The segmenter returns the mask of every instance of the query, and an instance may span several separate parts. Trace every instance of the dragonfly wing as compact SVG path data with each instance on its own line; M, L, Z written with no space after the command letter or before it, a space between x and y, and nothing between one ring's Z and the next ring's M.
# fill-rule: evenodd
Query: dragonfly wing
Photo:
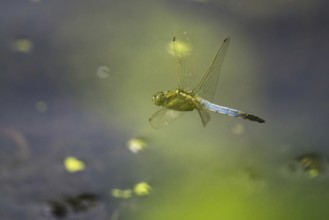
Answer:
M198 95L205 99L209 101L212 101L214 97L215 92L218 82L219 75L220 73L220 69L223 63L224 59L229 47L230 38L226 38L217 53L211 65L208 70L204 75L201 80L200 84L193 90L194 94Z
M162 109L153 114L149 120L152 127L155 128L160 128L169 124L182 115L182 112L169 109L165 108Z
M173 38L173 40L170 45L170 51L175 58L176 60L176 68L177 74L178 88L185 90L192 90L193 87L194 89L196 77L192 74L191 61L193 53L193 49L188 36L187 32L183 31L180 31L176 33L176 34Z
M210 119L210 115L208 111L207 110L199 109L198 108L198 112L199 114L204 127L205 127L207 123L208 123Z

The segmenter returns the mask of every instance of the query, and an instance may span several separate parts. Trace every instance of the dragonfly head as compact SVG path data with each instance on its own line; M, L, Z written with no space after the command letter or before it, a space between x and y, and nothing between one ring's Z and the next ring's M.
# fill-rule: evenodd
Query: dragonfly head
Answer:
M164 104L165 100L165 96L164 92L157 92L156 94L152 96L152 101L156 104L154 105L160 106Z

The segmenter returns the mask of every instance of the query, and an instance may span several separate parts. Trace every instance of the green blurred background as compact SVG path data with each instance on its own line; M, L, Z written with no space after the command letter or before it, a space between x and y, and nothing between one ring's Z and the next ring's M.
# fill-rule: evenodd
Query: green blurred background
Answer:
M186 219L227 220L328 219L329 183L327 168L329 116L328 87L329 26L328 3L318 0L283 1L235 0L231 1L199 0L144 0L138 1L94 0L55 0L4 0L0 8L0 219L108 219L175 220ZM266 119L265 125L214 114L209 124L204 129L196 112L188 113L171 125L159 130L152 129L147 119L159 108L152 103L151 96L158 91L176 89L175 62L168 52L168 44L178 30L186 30L193 41L196 72L204 73L224 39L231 36L231 45L223 65L214 103L254 113ZM84 165L73 172L65 161L69 157ZM148 184L144 193L137 193L136 186L141 183ZM133 151L132 142L143 149Z

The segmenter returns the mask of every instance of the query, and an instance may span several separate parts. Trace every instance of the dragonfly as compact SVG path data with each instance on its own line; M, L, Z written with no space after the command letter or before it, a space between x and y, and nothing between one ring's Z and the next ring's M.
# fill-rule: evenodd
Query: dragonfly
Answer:
M171 51L176 60L176 66L178 89L166 91L161 91L152 96L152 99L155 105L163 107L151 116L149 120L150 123L153 128L160 128L169 124L183 114L181 113L197 110L198 112L204 127L206 126L210 119L210 112L220 113L226 115L238 118L246 119L255 122L264 123L265 120L255 115L231 108L212 103L217 86L221 68L230 43L230 38L226 38L223 42L210 66L199 82L195 82L192 72L188 68L188 63L190 59L191 50L188 37L187 32L184 32L179 35L174 37L170 45Z

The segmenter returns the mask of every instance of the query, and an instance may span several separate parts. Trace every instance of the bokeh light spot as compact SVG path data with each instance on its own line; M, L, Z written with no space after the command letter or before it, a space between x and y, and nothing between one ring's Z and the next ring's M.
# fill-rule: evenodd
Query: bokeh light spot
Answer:
M46 102L42 101L38 101L35 106L37 111L43 113L41 112L45 112L47 110L47 106Z
M244 133L245 129L243 125L241 124L237 124L232 128L232 132L237 135L240 135Z
M309 177L312 178L313 178L319 175L319 170L315 169L313 169L309 170L308 174L309 172Z
M176 39L174 40L176 41L171 41L168 46L168 52L173 56L182 58L183 57L190 55L192 51L192 47L188 44L184 42L180 41Z
M132 194L132 190L128 189L123 190L115 188L116 189L112 189L111 193L113 197L117 198L121 198L126 199L131 198Z
M139 182L141 183L137 183L134 187L134 193L138 196L146 196L150 194L151 187L148 183L144 182Z
M64 161L64 165L65 169L69 172L76 172L81 171L85 169L85 165L83 161L76 159L78 158L72 157L67 157Z
M104 79L108 78L110 74L109 75L110 71L109 68L105 66L100 66L97 70L97 74L99 78Z
M137 153L145 149L146 147L146 142L143 140L138 138L134 138L130 140L129 140L127 144L128 147L131 152L136 153Z
M19 39L15 41L14 41L13 45L13 49L19 52L23 53L27 53L31 52L33 48L33 44L30 40L26 39Z

